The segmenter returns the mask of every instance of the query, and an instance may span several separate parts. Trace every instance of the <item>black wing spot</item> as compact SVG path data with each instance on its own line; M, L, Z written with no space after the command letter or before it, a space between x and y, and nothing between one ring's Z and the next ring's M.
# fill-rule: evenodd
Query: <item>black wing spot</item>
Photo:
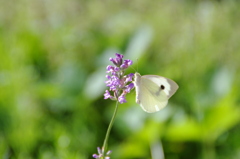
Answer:
M161 90L164 90L165 88L164 84L163 86L162 84L159 88L160 88L155 94L158 96L160 94Z
M166 86L162 85L159 87L163 90L166 88L164 87Z

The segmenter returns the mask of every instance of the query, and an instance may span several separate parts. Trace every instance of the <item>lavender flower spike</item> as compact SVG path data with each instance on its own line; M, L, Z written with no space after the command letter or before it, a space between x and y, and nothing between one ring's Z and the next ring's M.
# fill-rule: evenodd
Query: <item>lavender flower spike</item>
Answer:
M106 67L107 73L111 74L106 76L107 80L108 81L105 81L107 87L109 87L109 90L106 90L104 94L104 99L108 99L109 98L113 100L118 100L120 104L121 103L125 103L126 101L126 94L131 92L130 91L134 88L134 84L130 84L134 75L133 73L127 74L129 75L124 75L125 71L129 66L133 64L133 63L131 60L127 59L128 60L123 60L123 55L116 53L116 57L115 58L111 58L109 59L114 65L115 66L109 65Z

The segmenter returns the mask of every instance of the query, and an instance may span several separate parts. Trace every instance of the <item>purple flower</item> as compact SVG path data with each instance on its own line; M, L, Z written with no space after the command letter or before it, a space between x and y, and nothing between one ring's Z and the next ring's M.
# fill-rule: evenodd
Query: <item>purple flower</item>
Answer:
M120 67L125 69L129 67L131 65L132 65L133 62L132 61L128 59L129 60L124 60L124 62Z
M109 90L106 90L104 94L104 99L108 99L109 98L113 100L117 100L121 103L125 103L126 101L126 97L125 99L126 94L130 92L134 87L134 84L132 83L132 79L134 75L133 73L127 74L129 75L124 75L126 69L133 63L131 60L127 59L128 60L123 60L123 55L116 53L116 58L112 58L108 59L112 62L113 62L114 66L108 65L106 68L107 71L105 71L111 75L106 75L107 80L105 82L107 87L109 87ZM115 96L112 96L110 92L113 92L111 93Z
M98 159L102 159L100 158L104 157L104 159L110 159L109 155L110 155L112 151L108 151L106 154L106 156L105 156L100 148L101 147L97 147L98 153L98 155L96 154L91 155L94 157L92 158Z
M126 98L124 93L122 94L118 97L118 101L122 104L122 103L126 103Z
M128 93L130 93L131 89L135 88L134 87L134 83L129 83L131 84L127 85L125 91Z
M104 95L104 99L112 98L112 96L111 96L109 91L107 90L106 90Z
M106 77L109 79L106 81L105 80L106 86L110 87L110 91L114 91L118 89L118 87L120 84L120 80L118 76L112 75L113 76L108 77L110 76Z
M131 73L127 75L126 82L131 82L134 75L135 74Z
M91 155L93 156L93 158L97 159L101 157L96 154Z
M119 66L123 63L122 62L123 55L116 53L115 56L116 54L116 58L110 58L109 60L113 62L114 65Z
M116 73L115 68L114 66L109 65L106 67L107 71L105 72L110 73L113 75Z
M106 78L111 79L111 76L107 75L106 74Z

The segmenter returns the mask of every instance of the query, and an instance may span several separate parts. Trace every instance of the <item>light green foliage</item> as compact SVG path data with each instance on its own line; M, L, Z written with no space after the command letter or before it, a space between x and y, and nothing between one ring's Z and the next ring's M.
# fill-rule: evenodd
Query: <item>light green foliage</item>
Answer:
M162 145L166 159L183 159L187 158L206 159L233 159L240 158L240 99L240 63L240 21L240 4L235 0L209 1L170 1L166 0L156 1L79 1L75 0L65 1L29 1L25 0L13 1L0 1L0 157L18 159L89 159L96 151L96 147L102 145L107 128L113 112L115 102L102 99L105 87L105 67L110 64L109 57L114 57L116 52L125 54L125 59L129 58L135 62L133 66L141 75L148 74L154 74L164 76L174 80L179 84L179 89L169 102L168 106L156 114L146 114L135 102L135 93L130 94L127 98L127 103L121 105L109 139L109 149L113 151L111 157L115 159L151 158L151 153L158 145ZM128 73L135 71L129 67Z

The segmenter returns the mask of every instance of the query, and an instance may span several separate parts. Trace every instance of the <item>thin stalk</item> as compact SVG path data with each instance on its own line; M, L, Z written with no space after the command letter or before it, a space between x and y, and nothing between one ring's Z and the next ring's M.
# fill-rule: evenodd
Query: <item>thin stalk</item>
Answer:
M110 132L115 119L117 113L118 107L118 101L116 102L116 106L114 112L114 113L111 120L107 130L106 137L105 135L104 143L102 149L102 154L105 155L105 150L107 150L107 144Z

